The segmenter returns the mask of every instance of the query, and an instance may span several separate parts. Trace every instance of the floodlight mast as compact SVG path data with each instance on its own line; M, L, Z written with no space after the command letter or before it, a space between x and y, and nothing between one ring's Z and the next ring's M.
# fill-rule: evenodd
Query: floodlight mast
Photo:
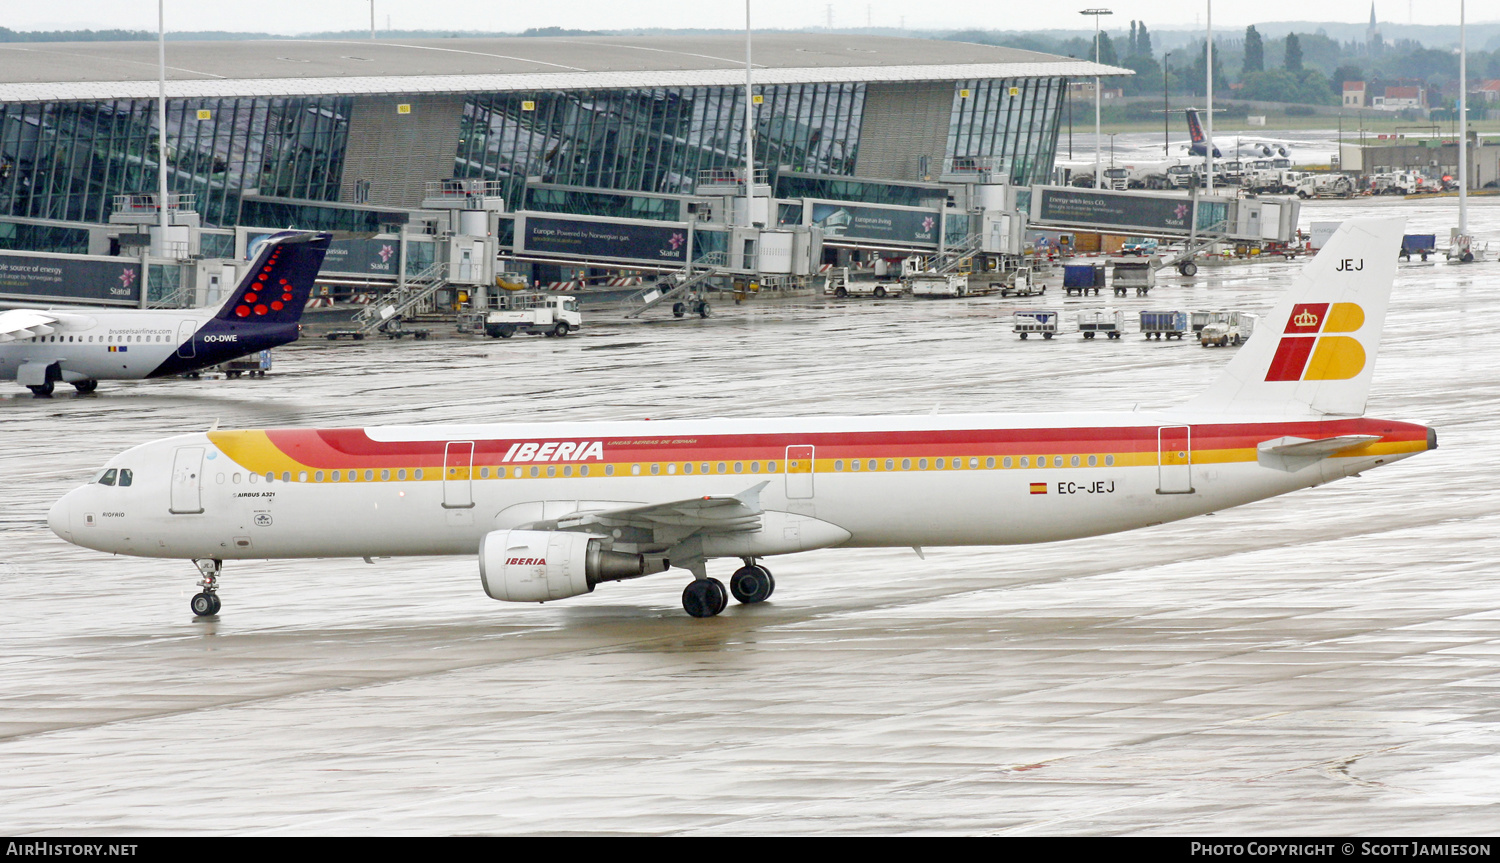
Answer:
M1095 189L1103 188L1101 101L1101 78L1096 73L1095 80L1096 123L1096 156ZM1096 66L1100 65L1100 16L1111 15L1111 10L1100 8L1081 10L1080 14L1094 17L1096 27L1095 46L1095 60Z

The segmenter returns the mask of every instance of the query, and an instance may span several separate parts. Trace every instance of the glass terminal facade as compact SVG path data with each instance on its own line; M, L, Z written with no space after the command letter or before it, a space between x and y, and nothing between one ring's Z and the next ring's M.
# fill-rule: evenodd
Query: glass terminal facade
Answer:
M526 201L527 178L546 184L662 194L690 194L700 171L741 167L746 112L743 87L665 87L661 88L469 94L462 111L452 176L500 181L508 202ZM373 208L364 214L314 205L339 202L354 96L168 100L166 128L170 192L193 193L204 225L268 224L369 230L386 220ZM157 180L157 114L154 99L0 104L0 216L98 223L108 220L115 195L155 191ZM830 195L855 172L867 89L863 83L810 83L759 87L754 145L758 165L799 175L784 190ZM1014 184L1045 182L1051 169L1066 78L955 81L947 156L1002 157ZM645 198L569 200L567 192L534 192L529 200L545 211L582 203L584 212L609 212L647 218L677 218L670 202ZM925 190L895 181L883 190L878 178L863 178L847 190L859 200L926 198Z

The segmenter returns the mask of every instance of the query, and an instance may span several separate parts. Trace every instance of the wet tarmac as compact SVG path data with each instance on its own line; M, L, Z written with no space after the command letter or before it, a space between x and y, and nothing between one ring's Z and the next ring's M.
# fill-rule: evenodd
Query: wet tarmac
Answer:
M197 577L190 563L109 557L62 543L43 524L47 506L123 447L186 430L220 426L1024 410L1164 406L1198 391L1230 355L1189 342L1017 340L1007 317L1013 307L1266 308L1301 264L1272 262L1167 276L1148 299L801 300L721 309L716 318L631 324L592 318L572 337L301 344L279 351L269 378L103 384L97 396L37 400L18 387L0 395L0 826L4 835L281 834L1496 834L1500 826L1500 374L1500 263L1401 265L1369 413L1435 425L1442 448L1365 476L1185 522L1085 541L993 549L831 550L770 560L779 585L773 600L697 621L679 608L685 573L661 574L541 607L488 600L471 558L229 563L219 618L195 619L187 606ZM1447 235L1453 201L1311 203L1303 222L1381 211L1411 215L1410 229ZM1475 231L1500 251L1500 200L1474 202Z

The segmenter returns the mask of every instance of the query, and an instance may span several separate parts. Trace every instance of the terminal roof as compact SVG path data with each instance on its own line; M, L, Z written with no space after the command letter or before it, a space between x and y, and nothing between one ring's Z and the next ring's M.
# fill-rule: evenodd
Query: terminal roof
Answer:
M409 40L268 40L172 42L167 45L167 96L174 98L449 93L740 85L745 76L743 35L465 38ZM945 80L1133 74L1130 70L1026 50L960 42L870 36L769 32L753 36L755 84ZM157 94L157 44L153 41L68 43L0 43L0 102L95 100L154 98Z

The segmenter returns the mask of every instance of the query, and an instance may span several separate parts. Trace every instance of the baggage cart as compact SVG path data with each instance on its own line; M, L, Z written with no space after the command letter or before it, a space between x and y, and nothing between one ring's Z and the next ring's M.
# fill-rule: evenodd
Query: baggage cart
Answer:
M1111 339L1119 339L1123 333L1124 325L1124 312L1108 309L1082 310L1078 315L1078 327L1084 339L1093 340L1097 334L1102 334Z
M1429 255L1434 253L1436 249L1436 234L1408 234L1403 236L1399 259L1409 261L1414 253L1419 255L1422 261L1426 261Z
M1019 310L1014 313L1014 330L1022 340L1026 340L1030 334L1039 334L1045 339L1050 340L1058 331L1058 326L1060 319L1060 313L1052 310Z
M1068 296L1076 295L1085 296L1091 289L1095 296L1099 294L1106 281L1104 264L1070 264L1064 266L1064 290Z
M1114 266L1113 281L1113 290L1116 295L1123 296L1133 288L1138 296L1146 296L1155 285L1155 271L1149 262L1116 262Z
M1154 338L1158 340L1175 338L1181 340L1190 329L1189 315L1182 311L1140 311L1140 330L1148 340Z

